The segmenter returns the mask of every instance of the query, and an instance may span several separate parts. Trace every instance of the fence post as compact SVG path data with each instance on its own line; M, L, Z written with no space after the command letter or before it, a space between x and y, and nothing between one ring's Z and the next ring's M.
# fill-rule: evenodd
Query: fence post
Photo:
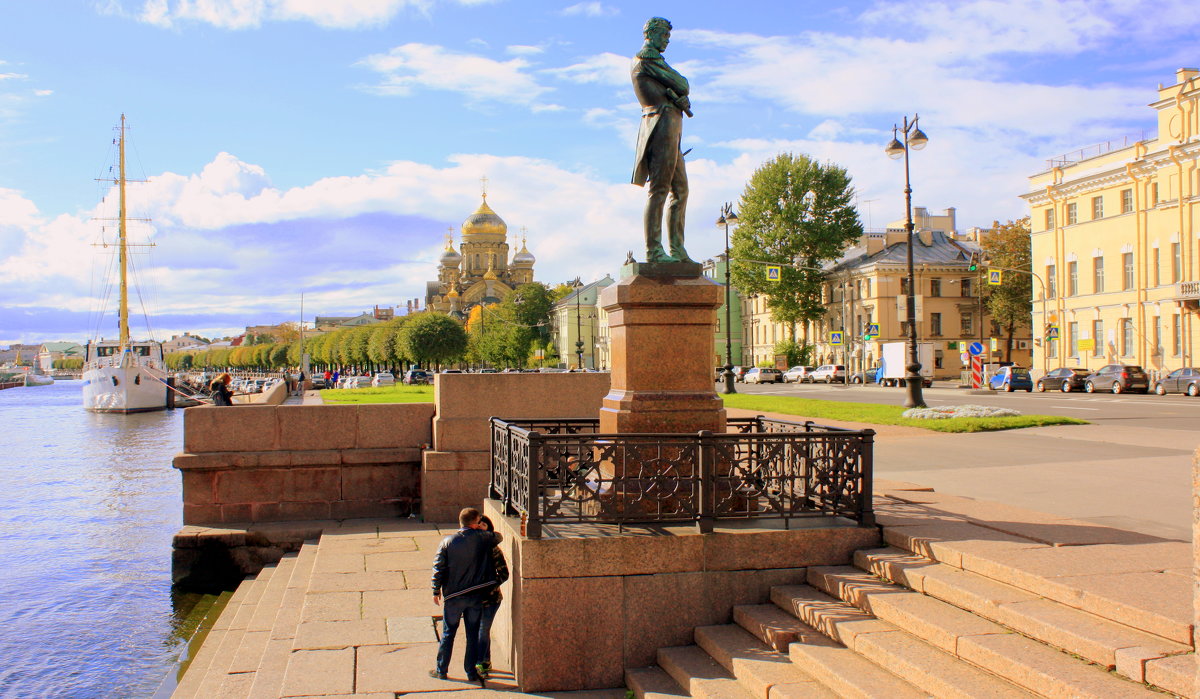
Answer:
M862 441L860 499L859 518L859 527L875 527L875 517L873 509L873 441L875 433L871 428L863 431Z
M490 460L489 458L489 497L492 499L499 499L496 484L498 474L497 469L497 460L496 419L493 415L488 421L489 431Z
M541 469L541 453L540 440L541 434L535 431L530 431L528 435L529 445L529 455L527 467L527 485L528 489L527 500L526 539L541 539L542 525L540 519L540 504L539 500L540 490L539 484Z
M712 431L702 430L698 432L698 444L697 453L699 476L698 492L699 502L697 526L700 533L709 533L713 531L715 518L715 480L714 455L715 449L712 443Z

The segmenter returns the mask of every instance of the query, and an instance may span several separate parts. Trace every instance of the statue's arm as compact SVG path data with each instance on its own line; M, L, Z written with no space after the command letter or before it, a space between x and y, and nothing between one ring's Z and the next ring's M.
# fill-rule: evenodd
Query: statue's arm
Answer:
M689 83L686 78L672 68L662 59L644 60L642 67L645 74L661 83L668 88L674 90L679 96L687 96L690 91Z

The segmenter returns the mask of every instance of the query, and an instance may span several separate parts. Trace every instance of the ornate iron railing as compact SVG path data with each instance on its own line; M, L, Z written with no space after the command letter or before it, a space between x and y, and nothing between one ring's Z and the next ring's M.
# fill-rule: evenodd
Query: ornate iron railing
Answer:
M814 424L758 418L729 418L727 433L665 434L598 434L599 419L491 420L490 496L502 503L507 514L521 517L527 538L540 538L543 523L588 522L626 524L695 522L701 531L711 531L715 520L765 518L793 519L805 517L842 516L869 527L875 523L872 508L873 430L850 430Z

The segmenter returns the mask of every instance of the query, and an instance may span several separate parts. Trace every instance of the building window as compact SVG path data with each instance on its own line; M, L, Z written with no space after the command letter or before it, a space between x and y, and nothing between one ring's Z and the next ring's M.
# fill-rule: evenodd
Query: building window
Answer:
M934 369L943 369L944 354L942 350L935 350L934 355Z
M1079 331L1078 322L1070 322L1067 328L1069 356L1076 358L1079 356L1078 342L1079 338Z
M930 313L930 332L932 336L942 336L942 313Z
M930 297L941 297L941 279L930 279Z
M1133 320L1129 318L1124 318L1121 322L1121 352L1122 356L1131 356L1133 353L1133 339L1134 335Z
M1152 260L1152 286L1156 287L1161 284L1161 267L1160 250L1157 246L1152 249L1153 262Z
M960 321L961 335L966 336L973 334L973 314L969 312L964 312L960 314Z
M901 295L908 295L910 287L909 281L911 280L906 276L901 278Z
M1173 348L1172 355L1178 358L1181 354L1182 346L1182 340L1181 315L1175 313L1172 317L1172 346Z
M871 278L866 278L865 281L865 297L870 299L871 295Z
M1180 282L1182 278L1181 251L1181 243L1172 243L1171 255L1172 257L1172 282Z
M1068 263L1068 283L1067 296L1074 296L1078 295L1078 264L1075 260Z
M1092 219L1094 220L1103 218L1103 196L1097 196L1092 198Z
M1162 354L1162 335L1161 316L1154 316L1153 323L1153 346L1150 354L1158 356Z
M1048 265L1046 268L1046 293L1049 298L1057 298L1056 265Z
M1156 206L1159 201L1159 191L1158 184L1159 183L1155 182L1150 184L1150 202L1152 206Z
M1121 191L1121 213L1129 213L1133 211L1133 196L1132 189L1125 189Z
M1093 356L1096 357L1104 357L1103 320L1095 320L1093 323L1093 337L1094 341Z
M960 292L962 297L968 297L972 296L971 289L972 279L968 277L969 278L961 278L960 283L961 290Z
M1044 217L1045 229L1048 230L1055 228L1055 210L1053 206L1051 206L1044 211Z
M1047 353L1047 358L1057 358L1058 354L1058 339L1049 339L1046 341Z
M1130 290L1134 288L1134 269L1133 252L1122 254L1123 276L1123 290Z
M1104 262L1103 257L1093 257L1094 269L1094 293L1102 293L1104 290Z
M1073 225L1077 223L1077 203L1067 203L1067 225Z

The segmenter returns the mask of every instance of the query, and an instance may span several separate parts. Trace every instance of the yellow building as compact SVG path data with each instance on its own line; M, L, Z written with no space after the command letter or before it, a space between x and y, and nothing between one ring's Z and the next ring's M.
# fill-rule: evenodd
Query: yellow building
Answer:
M1006 339L979 298L983 270L969 271L971 254L980 252L980 242L989 231L975 227L961 233L956 230L955 209L949 207L944 214L930 214L925 207L914 207L914 275L918 341L933 343L933 376L938 379L958 379L965 366L960 356L971 342L982 342L987 362L1007 359L1028 367L1032 345L1028 323L1018 327L1012 338L1012 352L1006 351ZM883 343L907 341L906 317L907 237L904 221L896 221L882 231L869 231L826 271L823 298L826 308L825 316L797 331L797 341L807 341L814 346L813 364L843 364L852 373L878 365ZM757 364L774 361L774 343L791 337L789 325L772 322L763 297L743 299L743 328L748 339L743 351L743 364ZM830 343L832 332L841 332L844 339L842 346ZM871 325L878 325L878 333L869 341L864 338Z
M575 281L575 290L555 303L550 312L552 336L556 346L562 368L606 369L611 368L608 320L608 316L599 305L599 296L603 289L613 284L614 280L609 274L601 279L584 285L577 277Z
M1197 257L1200 205L1200 70L1179 69L1174 86L1159 86L1157 100L1149 105L1158 112L1157 137L1100 144L1049 160L1047 170L1030 177L1031 192L1023 196L1031 210L1033 267L1046 279L1048 299L1044 313L1035 285L1034 326L1060 339L1046 341L1037 350L1051 368L1062 365L1095 368L1111 363L1139 364L1153 375L1196 364L1197 312L1200 290Z

